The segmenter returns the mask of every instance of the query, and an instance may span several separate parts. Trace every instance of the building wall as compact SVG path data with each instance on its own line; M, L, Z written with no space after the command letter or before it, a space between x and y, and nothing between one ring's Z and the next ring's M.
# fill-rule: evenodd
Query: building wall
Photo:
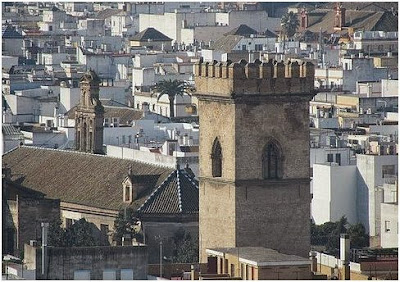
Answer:
M127 246L105 247L95 246L97 247L82 247L62 248L48 247L47 251L48 261L47 269L45 279L56 280L74 280L75 271L84 270L90 271L90 280L104 280L103 274L104 270L115 271L116 280L121 280L121 270L126 269L133 270L133 280L143 280L147 279L147 246L141 246ZM36 252L36 276L39 280L44 278L41 274L41 250L37 247Z
M187 232L189 232L193 241L198 240L199 236L199 226L197 220L193 220L189 222L167 222L169 221L160 222L143 219L143 226L144 234L146 238L145 243L148 247L149 258L148 261L149 264L155 263L159 263L160 259L160 248L159 246L161 237L163 247L162 256L171 259L173 255L174 245L174 238L177 231L181 228Z
M8 71L12 66L17 65L18 65L18 57L16 56L4 56L3 54L2 59L2 68L3 68ZM3 53L5 53L5 51L3 48ZM7 39L3 39L3 43L5 40Z
M2 41L2 54L10 56L23 56L23 49L22 51L23 43L23 38L3 38Z
M284 65L279 70L277 64L275 70L276 80L270 76L272 68L265 72L265 79L260 79L257 74L257 66L249 64L244 67L239 64L232 64L227 68L204 64L196 65L196 85L199 102L199 124L209 130L200 132L200 216L200 234L201 262L205 261L204 248L255 246L271 248L284 253L307 257L310 249L310 227L309 222L311 201L309 182L309 125L308 102L313 96L311 92L314 76L314 66L308 64L301 78L290 78L290 68L285 74ZM282 153L279 159L282 164L282 180L263 179L262 170L262 158L264 147L273 137L280 146ZM222 148L222 177L213 177L211 156L213 144L217 136ZM273 88L267 89L272 83L276 83Z
M139 32L144 30L149 27L152 27L164 34L175 41L180 42L181 38L180 37L180 30L182 26L181 14L171 13L164 13L163 15L139 14Z
M249 181L236 186L236 230L238 246L262 246L276 249L284 253L295 254L307 257L309 244L309 230L308 226L310 210L309 177L309 140L308 117L308 103L297 101L296 106L294 102L272 102L268 101L257 105L241 104L236 106L235 113L235 180ZM260 181L262 178L262 158L264 147L270 137L275 138L282 148L283 175L282 180L274 183ZM260 130L254 130L249 124L261 125ZM291 179L299 179L292 183ZM279 123L279 127L272 126ZM260 237L259 234L266 234ZM295 144L291 140L296 140ZM283 230L292 230L287 232Z
M381 84L381 91L382 97L385 97L398 96L398 92L399 86L398 80L396 80L382 79Z
M357 154L357 212L358 220L363 224L370 236L377 236L380 232L380 223L377 227L376 220L380 212L376 210L378 195L375 188L383 184L384 180L382 173L382 165L393 165L395 174L397 174L398 168L398 155L383 155L379 156L375 155L369 155Z
M310 265L297 265L295 266L288 265L284 266L264 267L260 267L256 270L258 270L258 280L277 280L275 279L284 280L311 280L312 278Z
M310 148L310 168L312 168L314 164L319 164L326 163L328 159L328 154L332 154L333 156L333 161L336 162L336 154L340 154L340 161L341 161L340 165L349 165L350 163L350 148L336 148L325 147L321 148Z
M217 13L216 17L216 21L217 21L219 25L229 25L232 29L241 25L241 24L245 24L259 32L263 32L267 29L272 30L276 30L280 28L280 18L272 18L268 17L267 11L248 11L244 10L236 11L234 10L226 13Z
M357 189L357 181L356 166L343 166L320 164L314 164L313 181L312 217L317 225L327 222L331 222L338 221L343 216L345 215L351 225L357 223L356 195Z
M24 249L24 244L28 244L30 240L36 240L41 238L41 229L40 224L43 222L49 222L54 221L60 217L60 201L51 199L34 199L19 197L17 203L18 215L17 232L18 244L16 250L16 254L20 256L20 252Z
M211 150L215 137L218 137L222 148L222 176L225 181L233 181L235 177L235 169L234 165L235 155L235 121L234 112L235 106L232 104L224 104L216 102L207 102L199 101L199 123L208 130L200 130L199 167L200 182L199 187L199 220L200 262L206 262L206 257L205 248L222 247L235 247L236 243L235 220L235 186L229 182L213 181L210 163ZM221 228L214 228L217 226Z
M381 248L398 248L398 229L399 231L398 222L398 203L381 203L380 209L381 217Z

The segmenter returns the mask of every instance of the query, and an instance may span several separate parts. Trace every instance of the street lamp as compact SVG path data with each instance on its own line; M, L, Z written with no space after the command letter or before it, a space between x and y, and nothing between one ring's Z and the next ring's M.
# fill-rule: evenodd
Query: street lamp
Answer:
M160 271L159 269L160 273L160 278L162 278L163 270L163 264L162 266L163 259L162 255L163 251L163 244L161 235L155 236L155 239L158 240L159 240L159 257Z

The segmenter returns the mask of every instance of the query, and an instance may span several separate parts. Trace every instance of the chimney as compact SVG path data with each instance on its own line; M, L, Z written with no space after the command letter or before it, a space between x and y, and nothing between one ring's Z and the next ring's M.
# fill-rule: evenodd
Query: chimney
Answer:
M310 257L312 262L311 267L311 271L313 272L317 272L317 262L316 253L315 251L311 251L310 253Z
M349 259L350 255L350 242L349 235L347 234L341 234L340 237L340 259L342 263L344 274L344 280L350 280L350 263Z
M2 173L4 178L8 180L12 179L11 178L11 168L8 167L7 164L4 164L4 167L2 169Z

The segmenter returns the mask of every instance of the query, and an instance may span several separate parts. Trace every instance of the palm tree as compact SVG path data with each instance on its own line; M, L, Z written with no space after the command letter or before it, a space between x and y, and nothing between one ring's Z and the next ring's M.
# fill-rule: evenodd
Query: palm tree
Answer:
M299 21L297 15L292 12L291 12L284 14L282 18L281 19L281 24L283 31L288 38L292 37L296 32L296 31L299 26Z
M290 38L294 36L298 27L300 26L299 21L297 15L292 12L290 12L285 14L284 14L281 19L281 25L283 34L288 38ZM284 39L284 46L285 44L285 37ZM285 45L284 48L285 50Z
M170 106L170 117L174 117L174 102L177 95L183 96L183 94L186 94L191 95L192 91L193 91L193 87L191 86L185 81L174 79L175 80L170 79L168 80L163 80L159 82L153 87L152 91L157 94L157 101L164 95L168 95Z

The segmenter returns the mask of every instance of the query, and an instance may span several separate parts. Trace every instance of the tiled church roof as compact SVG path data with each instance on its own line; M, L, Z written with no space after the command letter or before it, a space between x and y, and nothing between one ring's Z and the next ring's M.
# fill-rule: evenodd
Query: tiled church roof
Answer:
M133 41L147 42L148 40L157 41L172 41L172 39L167 36L159 31L151 27L148 28L140 32L131 38L130 40Z
M22 146L3 155L3 165L6 164L11 170L11 180L26 187L45 194L49 198L59 199L63 202L85 205L91 207L102 208L110 210L118 210L124 207L123 198L123 188L122 183L127 176L131 165L133 174L145 176L147 189L130 205L136 209L142 205L151 194L171 173L172 169L164 167L133 161L92 154L81 153L73 151L66 151Z
M184 170L178 169L171 173L168 177L152 194L138 210L139 214L194 214L199 212L199 196L198 181Z

